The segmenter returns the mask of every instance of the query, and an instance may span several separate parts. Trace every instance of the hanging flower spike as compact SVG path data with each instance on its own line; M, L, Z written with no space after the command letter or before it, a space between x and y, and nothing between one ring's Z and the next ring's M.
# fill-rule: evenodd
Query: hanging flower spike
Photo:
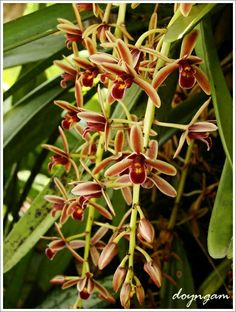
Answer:
M46 144L42 144L42 147L47 149L55 153L55 155L51 157L51 162L49 162L48 166L48 170L51 171L54 166L59 164L64 166L67 173L68 171L69 173L71 166L71 164L69 152L69 148L67 140L61 127L59 127L59 130L63 145L64 149L65 150L63 150L52 145Z
M112 74L109 78L113 80L114 82L109 95L108 96L108 100L110 104L114 102L114 100L121 100L125 95L125 91L134 83L144 90L151 99L156 107L160 107L160 99L154 88L149 83L139 76L135 69L137 64L137 60L139 59L135 53L132 55L130 51L124 42L120 38L116 42L116 47L118 54L120 58L119 61L108 54L104 53L91 55L90 60L94 63L102 66L106 74Z
M177 157L179 154L184 144L184 143L186 139L188 146L191 142L191 141L195 139L200 140L206 144L207 146L207 151L209 151L212 145L212 141L210 137L209 136L209 132L212 132L217 130L218 128L214 123L205 121L203 122L196 122L196 121L204 110L207 107L211 100L211 98L209 98L200 108L194 116L188 125L186 125L186 129L181 136L179 142L179 144L173 158Z
M128 170L129 174L129 179L132 183L136 184L140 184L144 187L146 187L146 183L152 184L154 183L161 191L169 196L176 196L176 192L170 184L163 179L156 175L162 173L169 175L176 175L176 169L171 165L165 162L160 160L156 160L157 152L157 143L153 143L156 141L150 141L150 150L143 154L143 140L142 133L140 127L135 125L131 127L130 138L130 144L133 152L121 161L113 165L105 172L105 176L112 176L121 175ZM153 175L158 180L165 181L163 185L158 184L153 181ZM154 174L151 172L154 170L158 172Z
M57 60L56 60L52 63L57 66L65 72L60 76L63 78L60 83L60 84L62 88L66 88L67 86L67 81L75 81L77 76L77 72L75 68L70 65L64 63L64 62Z
M71 46L72 42L82 43L83 39L82 38L82 32L80 28L69 21L65 19L59 18L58 20L59 24L57 25L57 29L59 29L61 31L66 33L66 39L65 43L67 48L71 50Z
M202 59L196 56L191 55L197 40L198 34L198 30L194 30L184 37L181 47L180 58L172 63L169 64L160 69L156 76L154 78L152 83L154 88L158 88L173 71L177 69L179 70L179 83L180 87L184 89L189 89L195 85L196 81L200 87L205 93L209 95L211 93L210 89L210 85L206 75L200 68L195 65L202 63Z

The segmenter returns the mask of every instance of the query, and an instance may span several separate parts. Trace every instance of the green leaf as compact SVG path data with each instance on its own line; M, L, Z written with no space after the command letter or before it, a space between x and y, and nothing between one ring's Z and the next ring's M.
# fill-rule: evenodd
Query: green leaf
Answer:
M3 271L6 272L8 271L22 259L27 253L36 243L39 239L52 225L55 221L57 217L53 218L49 212L50 210L50 204L45 201L43 197L47 194L51 194L55 192L52 182L35 198L30 208L20 220L14 226L11 232L6 238L4 242L4 248Z
M170 276L176 281L176 285L171 284L167 279L164 279L163 283L160 290L160 297L161 299L160 308L167 309L183 309L190 308L192 309L197 308L196 302L194 301L190 304L190 299L183 300L177 297L177 293L184 294L195 294L194 285L191 270L187 256L185 250L183 243L178 237L174 242L173 250L181 259L180 261L172 257L168 260L170 261L164 263L163 271Z
M193 6L188 16L186 18L182 15L179 16L168 29L165 35L164 40L166 42L172 42L180 39L187 33L193 29L200 21L203 18L213 9L216 4L214 3L210 3L212 4L198 4Z
M232 99L225 80L220 64L218 57L213 35L211 23L209 19L202 21L199 28L201 35L196 46L196 54L204 59L204 63L203 67L206 71L210 82L213 102L218 126L221 139L226 156L231 166L232 166L233 138L232 140L233 126L233 112Z
M230 261L227 259L226 259L220 263L204 281L201 285L198 291L198 293L202 295L203 296L216 293L217 291L223 284L227 274L231 268L231 261Z
M7 68L28 63L42 60L47 58L65 47L65 37L61 34L59 35L50 35L33 41L23 45L10 50L4 53L4 68Z
M61 110L52 103L54 99L59 97L60 94L64 94L65 98L65 90L64 90L58 86L59 82L59 78L45 83L35 89L19 102L14 105L11 110L6 113L4 117L4 141L3 148L4 146L5 166L6 166L23 157L45 138L50 134L57 125L60 119ZM41 124L42 119L47 126L42 128ZM12 153L13 149L15 153Z
M230 245L233 232L233 195L232 188L233 182L232 169L230 165L228 160L226 158L220 181L215 201L211 216L210 222L208 230L208 236L207 240L208 246L208 251L211 257L218 259L219 258L224 258L227 254Z
M232 259L233 257L233 236L232 238L228 249L227 256L228 259Z
M67 309L72 307L75 302L78 295L78 292L75 286L74 288L69 288L62 291L61 289L57 289L53 290L45 300L41 304L36 307L39 309ZM83 300L83 308L88 309L94 309L92 308L100 309L108 307L110 304L107 302L103 300L98 297L96 292L94 291L88 300ZM110 291L111 291L111 287L112 281L113 276L108 276L98 282L102 284L102 285Z
M7 23L3 27L3 31L4 35L3 40L4 52L43 37L53 33L57 31L57 18L63 18L74 22L75 18L74 13L71 4L62 3L60 4L56 4L46 7L31 14L29 14ZM92 12L87 11L81 13L82 20L85 20L92 16Z

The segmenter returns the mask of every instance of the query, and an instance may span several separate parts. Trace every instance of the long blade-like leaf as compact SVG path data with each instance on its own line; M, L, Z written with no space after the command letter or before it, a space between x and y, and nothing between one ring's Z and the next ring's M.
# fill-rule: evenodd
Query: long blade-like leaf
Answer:
M211 23L208 18L207 20L202 21L199 28L201 35L199 39L196 48L196 54L204 59L203 69L205 69L209 79L211 87L212 97L213 102L218 126L221 139L227 159L232 167L232 161L233 145L232 141L233 125L232 127L233 119L233 112L232 99L229 91L221 68L216 49L213 36Z
M172 42L182 38L185 34L192 30L199 22L202 18L206 16L214 7L217 4L211 3L207 4L198 4L192 7L191 11L187 17L182 16L182 15L178 17L168 29L166 35L165 33L164 41L168 42Z
M233 197L232 188L233 182L232 169L230 165L228 160L226 159L220 181L214 205L211 216L208 232L208 250L211 257L216 258L224 258L227 254L230 245L233 232Z

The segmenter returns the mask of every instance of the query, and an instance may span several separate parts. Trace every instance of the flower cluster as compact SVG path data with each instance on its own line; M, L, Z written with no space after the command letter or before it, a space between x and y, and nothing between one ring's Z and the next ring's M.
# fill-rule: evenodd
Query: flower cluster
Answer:
M158 138L154 129L155 125L180 129L184 131L180 138L179 145L173 156L178 157L186 139L188 144L193 140L198 139L206 142L208 150L212 147L209 132L218 129L212 121L197 121L202 112L210 103L210 99L203 104L190 123L186 125L164 123L153 118L154 114L146 114L143 120L130 113L124 102L128 90L135 84L145 92L148 98L147 107L153 111L161 106L161 100L158 94L158 88L162 86L168 76L175 70L179 71L178 85L183 89L192 89L196 84L209 96L210 87L207 77L198 66L203 60L192 54L198 35L197 29L192 31L183 38L180 55L177 60L170 59L167 54L163 54L155 49L156 45L161 44L164 34L161 30L155 34L156 24L156 11L152 16L146 37L140 37L134 45L129 43L132 39L125 26L125 19L119 24L110 24L109 19L112 4L107 4L104 12L95 4L79 4L73 6L77 21L76 25L67 20L59 19L58 29L66 34L66 46L74 52L69 60L57 60L53 63L63 70L61 87L66 88L74 84L75 105L59 99L54 103L65 111L59 130L62 148L44 144L44 148L54 153L48 165L50 172L56 165L62 165L70 175L69 183L65 185L57 178L53 179L61 195L46 195L44 199L52 204L51 214L55 217L60 216L59 223L55 225L59 236L44 237L50 241L44 253L51 261L61 249L67 248L81 267L81 276L57 276L50 281L54 284L59 284L64 289L73 285L77 286L79 299L88 299L93 291L97 291L99 296L111 303L116 302L113 297L96 279L96 271L92 271L91 263L100 270L106 267L119 252L118 243L122 238L129 241L129 249L114 273L113 288L116 293L120 289L120 302L125 309L130 307L132 297L136 295L138 302L142 305L145 299L145 291L133 267L135 253L143 255L143 268L157 287L161 287L163 276L160 262L150 252L155 240L155 228L140 204L139 195L142 190L155 188L164 195L174 198L177 194L173 185L177 170L171 161L163 160L158 151ZM127 211L117 226L94 220L94 210L109 222L117 212L109 196L110 190L120 190L127 205ZM66 238L62 233L61 226L70 218L78 222L85 218L85 210L89 210L86 222L86 231ZM100 112L89 110L84 105L83 90L86 88L95 88ZM92 10L101 23L92 24L85 29L81 17L84 10ZM65 132L70 130L80 137L81 145L74 151L70 151ZM119 119L110 114L111 106L121 106L127 118ZM87 58L81 56L77 46L87 50ZM126 4L119 7L120 16L125 16ZM189 13L191 6L181 7L184 16ZM111 231L110 239L102 240ZM71 183L72 174L76 175ZM94 227L98 227L94 235ZM106 53L111 48L112 53Z

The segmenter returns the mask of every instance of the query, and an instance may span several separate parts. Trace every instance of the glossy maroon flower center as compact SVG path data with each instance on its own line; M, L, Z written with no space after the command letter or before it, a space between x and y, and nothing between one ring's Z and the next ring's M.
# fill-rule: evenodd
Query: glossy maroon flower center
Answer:
M98 74L98 70L97 68L93 68L85 71L81 74L82 80L82 82L83 86L88 87L92 87L93 85L93 83L94 77L95 79Z
M187 89L192 88L194 85L196 81L195 76L195 71L194 69L188 60L180 60L179 63L179 81L180 87Z
M133 160L133 161L130 168L130 178L133 183L138 184L143 184L146 179L146 172L145 161L145 157L141 154L137 154Z
M72 125L73 124L79 121L80 120L77 116L77 112L70 112L65 115L63 120L61 124L63 128L69 130Z
M83 298L85 300L89 298L90 294L87 290L87 289L85 286L84 289L80 292L80 296L82 300Z

